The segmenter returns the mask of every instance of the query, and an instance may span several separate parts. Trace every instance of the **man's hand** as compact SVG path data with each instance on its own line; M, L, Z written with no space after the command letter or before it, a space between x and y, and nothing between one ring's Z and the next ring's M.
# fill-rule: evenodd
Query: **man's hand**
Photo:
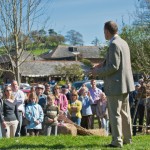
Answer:
M93 65L93 69L102 67L104 63L105 62L100 62L102 63L96 64Z
M97 69L102 67L104 63L105 62L102 62L98 64L94 64L90 73L91 75L95 77L97 74Z

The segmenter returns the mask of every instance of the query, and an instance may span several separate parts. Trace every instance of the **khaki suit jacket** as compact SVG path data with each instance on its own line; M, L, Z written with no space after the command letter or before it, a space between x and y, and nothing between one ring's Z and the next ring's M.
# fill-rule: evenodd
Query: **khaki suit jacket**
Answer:
M130 53L130 51L127 43L117 35L116 34L110 44L106 57L105 63L103 67L101 68L96 69L96 73L97 72L99 76L104 77L104 89L107 96L111 96L120 95L125 93L129 93L129 92L134 90L135 89L134 84L133 76L131 68Z

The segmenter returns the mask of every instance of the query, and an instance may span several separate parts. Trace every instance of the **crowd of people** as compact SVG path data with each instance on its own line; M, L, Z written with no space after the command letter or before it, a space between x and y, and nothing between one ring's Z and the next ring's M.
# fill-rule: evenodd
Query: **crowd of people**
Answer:
M11 84L5 87L3 92L3 96L1 99L0 112L1 110L0 117L1 126L0 131L0 137L15 137L29 135L31 136L36 135L36 136L41 135L58 135L58 125L64 125L63 120L59 119L59 115L63 115L68 118L77 125L87 129L94 129L94 120L96 116L98 122L99 128L105 128L108 134L109 130L109 123L107 111L107 100L104 92L100 89L96 87L96 82L93 78L91 81L91 87L89 90L84 84L78 92L73 86L72 88L71 83L64 85L60 87L59 85L55 85L52 90L49 84L37 84L36 86L32 87L30 93L26 94L22 92L19 88L17 81L13 80Z
M0 127L0 137L9 137L31 135L37 135L41 134L45 135L49 135L53 134L57 136L58 124L63 121L58 119L60 114L63 114L75 123L80 126L87 129L94 129L94 119L96 118L98 122L98 128L104 128L108 134L110 129L109 122L107 104L107 99L104 92L100 89L96 87L96 82L93 78L91 81L91 88L88 89L84 83L78 92L74 87L71 87L71 83L62 86L56 85L53 88L53 90L51 90L50 84L39 84L35 87L31 87L31 91L27 95L20 90L17 81L12 81L11 86L9 85L4 88L3 96L0 101L1 114L0 119L1 120ZM146 107L149 103L146 104L146 98L141 94L141 90L144 90L143 79L140 79L138 83L135 86L135 90L129 93L129 100L131 116L132 121L133 125L133 135L137 135L137 132L142 132L142 128L144 120L145 114L145 108L147 108L147 113L146 119L147 125L150 124L149 119L149 107Z

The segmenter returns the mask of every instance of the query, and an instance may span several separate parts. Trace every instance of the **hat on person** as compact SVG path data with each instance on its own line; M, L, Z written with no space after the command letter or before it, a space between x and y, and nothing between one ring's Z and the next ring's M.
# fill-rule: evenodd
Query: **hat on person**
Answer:
M68 89L68 86L66 85L62 85L62 87L60 88L64 89Z
M38 88L44 89L44 86L42 84L38 84L37 87Z

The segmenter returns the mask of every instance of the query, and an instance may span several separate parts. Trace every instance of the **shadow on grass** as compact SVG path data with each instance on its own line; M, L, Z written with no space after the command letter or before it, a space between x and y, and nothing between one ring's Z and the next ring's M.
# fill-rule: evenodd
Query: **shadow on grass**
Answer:
M89 150L89 148L93 149L94 148L99 148L97 147L101 148L99 147L103 145L98 144L94 144L93 146L93 144L89 144L76 146L69 146L61 144L50 145L38 144L40 145L25 144L15 145L15 144L9 147L4 146L6 147L0 147L0 150L16 149L73 149L71 148L76 149L84 149L88 148Z

